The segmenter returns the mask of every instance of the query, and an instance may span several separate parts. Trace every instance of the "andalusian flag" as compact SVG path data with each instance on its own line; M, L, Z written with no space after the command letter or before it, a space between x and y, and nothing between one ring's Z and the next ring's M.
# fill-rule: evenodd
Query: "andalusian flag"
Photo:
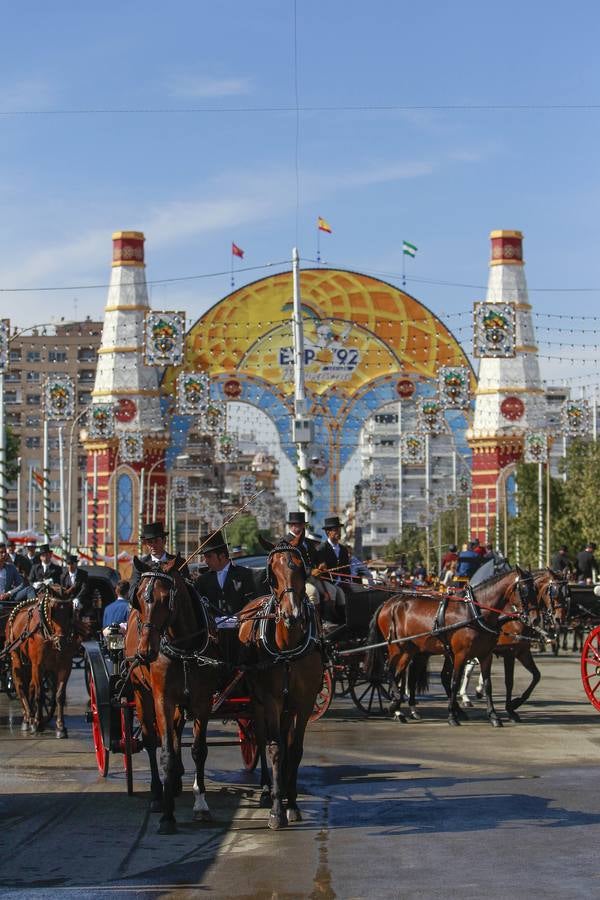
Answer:
M418 248L414 245L405 240L403 242L403 254L415 258Z
M322 218L318 216L318 229L328 233L332 233L332 229L330 225Z

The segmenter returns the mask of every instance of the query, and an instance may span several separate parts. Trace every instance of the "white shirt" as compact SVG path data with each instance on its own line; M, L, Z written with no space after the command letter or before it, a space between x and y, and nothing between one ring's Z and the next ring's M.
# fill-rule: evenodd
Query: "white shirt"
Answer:
M232 563L228 562L223 569L217 572L217 577L220 588L223 590L224 584L231 564Z
M168 558L165 550L160 558L152 554L151 554L150 558L152 563L160 563L166 561Z
M328 537L328 542L332 548L335 554L337 559L339 560L340 554L340 544L338 543L335 544L331 542L331 541Z

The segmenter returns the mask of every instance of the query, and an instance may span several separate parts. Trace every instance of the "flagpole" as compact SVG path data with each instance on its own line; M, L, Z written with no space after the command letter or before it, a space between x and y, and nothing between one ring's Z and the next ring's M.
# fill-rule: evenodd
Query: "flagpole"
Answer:
M234 274L234 257L233 248L231 248L231 285L232 289L235 285Z
M317 264L321 265L320 264L321 262L320 251L320 230L318 222L317 224Z
M402 285L404 289L406 286L405 263L405 259L406 255L403 248L402 255Z

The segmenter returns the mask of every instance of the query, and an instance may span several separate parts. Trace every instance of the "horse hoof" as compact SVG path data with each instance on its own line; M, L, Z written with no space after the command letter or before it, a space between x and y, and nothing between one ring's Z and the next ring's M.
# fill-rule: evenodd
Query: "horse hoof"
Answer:
M156 799L152 799L149 808L151 813L157 813L162 812L162 802Z
M157 834L176 834L177 830L176 821L173 819L169 819L165 820L161 820L158 830Z
M57 729L56 732L56 738L59 739L67 739L68 737L68 732L66 728L62 728L64 729Z
M483 691L479 689L476 689L475 692L476 697L480 700L483 699Z
M398 710L396 710L393 717L394 721L401 723L406 723L407 721L406 717L403 713Z
M451 715L448 717L448 721L449 725L454 726L460 726L460 723L461 724L459 720L456 716Z
M273 830L278 830L288 825L288 820L284 813L284 816L270 815L268 823L268 827Z
M28 722L24 721L23 721L21 725L21 732L26 733L28 733L30 729L30 726Z
M268 809L272 808L272 800L270 790L266 789L261 792L259 803L259 808Z
M293 808L288 808L287 813L287 819L288 823L298 822L302 821L302 817L300 811L298 807L291 807Z
M490 721L494 728L504 727L502 722L498 717L494 716L490 716Z
M195 822L200 822L206 824L213 823L213 818L209 810L201 810L193 812L193 818Z
M516 723L521 723L521 718L518 713L517 714L515 710L507 709L507 715L510 720Z
M471 700L467 698L466 697L463 701L462 699L462 704L463 708L473 708L473 704Z
M414 710L410 710L409 715L410 718L415 721L420 721L422 718L419 713L415 710L413 709Z

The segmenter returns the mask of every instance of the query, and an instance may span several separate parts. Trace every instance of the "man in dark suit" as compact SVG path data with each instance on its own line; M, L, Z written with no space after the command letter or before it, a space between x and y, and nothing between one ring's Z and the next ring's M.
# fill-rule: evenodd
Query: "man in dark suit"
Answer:
M75 555L67 555L67 566L62 575L61 582L65 595L73 599L73 606L77 609L81 608L86 611L86 607L90 604L90 600L88 588L88 576L84 569L78 567L78 557Z
M155 566L176 557L166 551L166 539L168 535L161 521L150 523L146 523L143 527L141 538L150 552L140 557L140 562L144 563L149 566ZM133 566L128 597L130 603L133 602L140 580L140 573ZM190 576L187 566L185 564L180 571L181 576L189 580Z
M315 605L319 606L319 598L323 599L325 589L321 582L311 574L320 565L317 556L318 541L308 538L305 531L306 527L305 512L294 511L289 513L287 523L289 530L284 539L290 541L302 534L302 539L298 547L302 555L307 575L306 594Z
M589 584L593 583L595 576L597 579L598 569L598 564L594 556L594 552L597 546L592 542L587 542L584 550L577 554L577 581Z
M326 617L336 621L343 619L345 603L344 585L349 586L351 573L350 562L350 554L347 547L340 543L342 524L337 516L330 516L325 518L323 526L327 539L317 546L318 569L332 600L333 608Z
M62 567L52 562L52 554L48 544L42 544L39 549L39 561L32 565L29 578L30 583L35 587L35 583L44 581L51 578L54 584L61 585Z
M231 561L227 545L223 535L219 530L204 543L203 552L208 570L200 575L194 584L199 595L206 598L212 606L221 610L222 614L230 616L236 615L251 600L257 596L252 571Z

